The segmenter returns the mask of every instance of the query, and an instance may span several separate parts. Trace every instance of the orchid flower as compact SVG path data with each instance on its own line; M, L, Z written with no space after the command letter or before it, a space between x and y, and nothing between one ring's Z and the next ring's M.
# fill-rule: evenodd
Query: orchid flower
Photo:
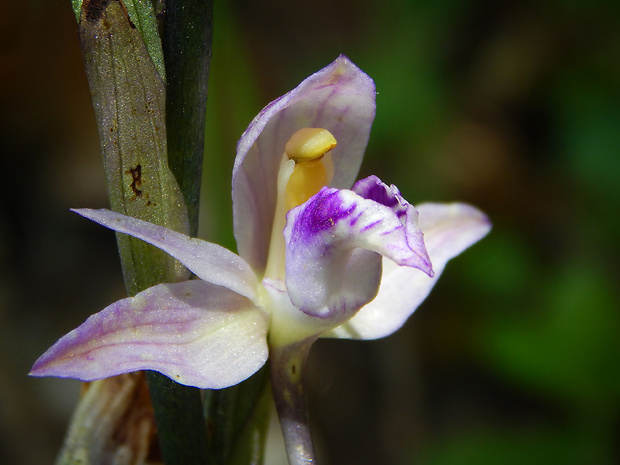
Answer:
M466 204L423 204L415 208L402 197L398 189L372 176L355 183L375 114L375 87L372 80L342 55L331 64L303 81L298 87L265 107L249 126L238 143L232 185L235 236L239 255L222 247L107 210L75 209L79 214L113 230L139 238L169 253L194 273L198 279L157 285L129 298L115 302L60 339L34 365L31 375L68 377L88 381L139 370L157 370L179 383L216 390L239 383L259 370L270 356L273 388L291 463L309 463L314 459L307 423L303 394L304 363L312 343L319 337L369 339L386 336L397 330L427 296L447 262L488 233L491 224L482 212Z

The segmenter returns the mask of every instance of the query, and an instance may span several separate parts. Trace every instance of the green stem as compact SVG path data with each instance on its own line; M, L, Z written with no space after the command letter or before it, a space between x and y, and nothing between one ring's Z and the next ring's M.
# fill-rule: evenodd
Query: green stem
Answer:
M223 390L211 390L205 391L205 412L210 426L209 431L210 454L214 465L261 465L264 460L264 447L268 430L270 415L273 404L269 379L268 370L264 367L251 377L239 384Z
M156 422L158 435L162 456L166 465L183 465L187 464L204 465L209 463L206 441L207 436L206 427L202 413L202 404L199 389L178 384L158 372L147 372L147 379Z
M290 465L303 465L316 464L316 459L310 429L305 389L306 363L309 352L314 339L282 347L272 347L270 354L271 375L273 390L273 394L284 438L285 445Z
M167 75L166 96L166 115L168 162L170 169L177 179L187 207L190 226L190 236L196 236L198 227L198 210L203 162L205 123L208 80L212 48L213 24L212 0L167 0L162 44Z

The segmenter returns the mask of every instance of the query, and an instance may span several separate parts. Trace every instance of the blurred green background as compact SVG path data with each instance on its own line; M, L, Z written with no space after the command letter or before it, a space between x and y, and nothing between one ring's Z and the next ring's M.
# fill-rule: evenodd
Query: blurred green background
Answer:
M495 227L489 236L451 264L431 295L399 333L374 342L321 341L311 356L311 411L322 464L482 465L491 464L620 464L620 253L620 2L567 0L509 2L448 0L433 2L406 0L318 0L314 2L216 0L214 49L208 108L205 192L201 222L202 236L232 247L229 185L236 140L259 109L344 52L375 80L378 89L377 116L360 177L373 173L398 186L410 202L463 200L475 204L490 215ZM68 208L107 206L95 123L69 0L4 1L0 18L0 132L2 144L0 243L0 464L52 464L80 389L78 381L26 378L32 362L57 338L124 294L113 234L71 214Z

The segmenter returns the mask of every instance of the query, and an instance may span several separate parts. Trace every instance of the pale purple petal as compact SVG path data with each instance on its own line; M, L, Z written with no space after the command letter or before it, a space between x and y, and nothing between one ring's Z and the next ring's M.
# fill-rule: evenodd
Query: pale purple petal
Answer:
M223 286L253 300L256 299L257 280L252 270L246 262L234 253L221 246L195 238L191 238L175 231L105 209L98 210L86 209L74 209L73 211L110 229L136 237L159 248L178 260L198 277L204 281Z
M426 248L432 261L435 274L432 278L416 269L399 266L387 258L383 260L383 274L378 295L374 300L364 307L348 322L329 333L324 337L331 337L361 339L374 339L386 336L399 329L428 295L442 271L447 261L456 256L481 239L489 232L491 225L487 217L474 207L463 204L423 204L417 207L419 214L419 225L424 233Z
M87 319L83 324L63 337L37 360L30 374L34 376L52 376L72 378L89 381L140 370L156 370L182 384L205 388L219 389L236 384L252 375L264 364L268 356L266 339L268 316L248 299L225 288L197 280L178 283L157 285L133 297L120 300Z
M421 237L416 226L417 211L407 203L402 214L391 207L370 199L365 199L352 191L324 188L305 203L289 211L284 232L286 247L286 285L292 301L301 311L310 315L333 319L348 317L375 297L381 274L381 254L402 265L413 267L432 273L431 265L422 241L415 237Z
M289 138L299 129L305 127L318 127L328 129L338 141L337 147L331 151L335 169L332 187L349 188L356 178L368 140L375 113L375 87L372 80L344 56L341 56L330 65L307 78L295 89L269 104L252 122L239 140L233 174L233 202L234 226L239 254L258 272L265 268L276 202L276 180L285 145Z

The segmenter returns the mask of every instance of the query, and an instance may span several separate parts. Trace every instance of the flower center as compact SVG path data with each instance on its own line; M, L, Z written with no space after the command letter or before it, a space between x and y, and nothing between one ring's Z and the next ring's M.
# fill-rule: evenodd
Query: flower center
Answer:
M278 176L277 197L276 209L272 229L270 247L265 276L274 279L284 279L284 258L285 246L282 232L286 222L286 213L291 209L303 203L318 192L323 187L329 184L333 178L334 168L329 151L333 149L337 143L333 135L325 129L319 128L302 128L293 134L286 145Z

